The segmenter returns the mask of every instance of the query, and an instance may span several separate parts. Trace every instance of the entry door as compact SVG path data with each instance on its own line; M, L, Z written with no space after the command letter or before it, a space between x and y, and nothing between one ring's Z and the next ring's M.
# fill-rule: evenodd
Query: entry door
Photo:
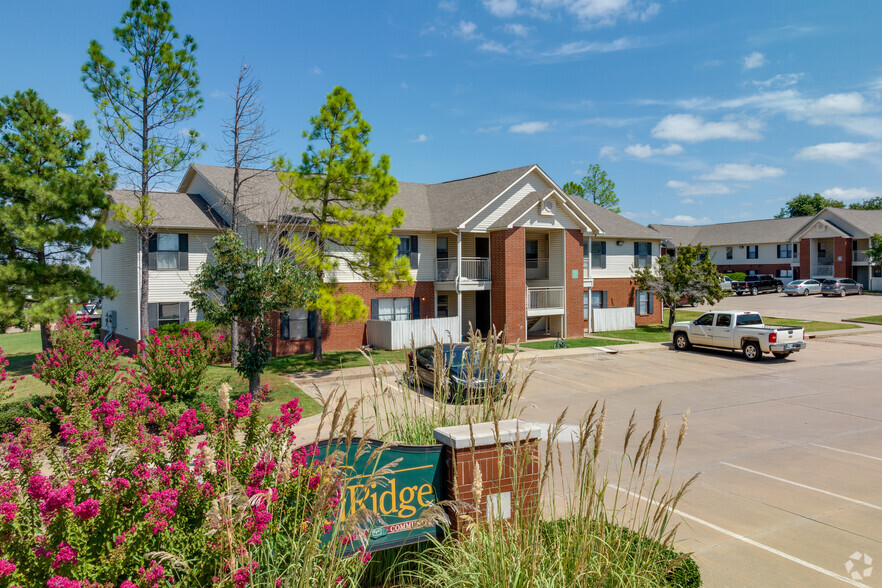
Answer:
M490 308L490 291L483 290L475 291L476 317L476 321L475 328L481 331L482 337L486 337L491 325Z

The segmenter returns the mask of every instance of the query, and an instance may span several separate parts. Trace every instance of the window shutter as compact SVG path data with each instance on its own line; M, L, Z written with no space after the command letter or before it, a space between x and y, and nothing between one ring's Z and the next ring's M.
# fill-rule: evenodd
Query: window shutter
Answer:
M158 303L148 303L148 323L147 328L148 330L158 328Z
M650 293L652 292L648 293L648 311L651 316L654 312L654 297L652 293Z
M178 251L179 249L178 258L179 256L178 263L179 261L178 270L189 270L188 257L188 234L184 233L178 235L179 242Z
M371 311L370 318L373 320L378 320L379 314L379 299L371 299Z
M414 235L410 237L410 261L411 269L418 269L418 236Z
M148 242L148 270L157 270L157 236L154 234L149 237Z
M606 269L606 241L601 241L601 254L600 269ZM604 308L606 307L605 303L606 297L605 299L606 294L604 292Z
M280 316L279 337L283 340L286 340L290 338L290 330L289 317L287 313L281 313Z
M420 297L414 297L412 303L412 319L416 320L421 318L420 311Z
M189 302L185 301L180 302L180 324L184 324L189 322Z
M307 336L310 338L314 338L316 334L316 330L315 327L316 323L317 311L312 310L307 312Z
M607 308L608 304L607 291L602 291L601 309L602 308Z

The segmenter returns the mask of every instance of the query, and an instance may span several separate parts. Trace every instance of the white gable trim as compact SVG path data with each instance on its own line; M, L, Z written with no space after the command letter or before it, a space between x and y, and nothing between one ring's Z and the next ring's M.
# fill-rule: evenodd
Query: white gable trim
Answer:
M811 220L790 237L790 242L797 242L801 240L805 234L812 232L820 225L827 227L832 230L833 236L840 236L846 238L852 238L855 236L848 233L834 224L830 219L820 217L826 210L822 210Z
M538 204L540 209L549 198L556 196L559 201L563 211L571 218L582 228L583 232L594 233L593 229L578 216L567 204L564 200L560 192L556 190L551 190L547 195L538 200ZM518 222L533 211L533 207L530 207L520 215L509 223L505 228L511 228L516 227ZM549 215L554 217L555 215Z

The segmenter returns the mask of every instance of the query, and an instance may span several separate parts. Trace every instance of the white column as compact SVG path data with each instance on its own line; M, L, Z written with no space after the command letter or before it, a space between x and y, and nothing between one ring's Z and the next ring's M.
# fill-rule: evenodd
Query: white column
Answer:
M457 312L460 318L461 326L463 322L462 305L462 294L460 284L462 269L462 232L461 230L457 232L457 271L455 284L457 297Z

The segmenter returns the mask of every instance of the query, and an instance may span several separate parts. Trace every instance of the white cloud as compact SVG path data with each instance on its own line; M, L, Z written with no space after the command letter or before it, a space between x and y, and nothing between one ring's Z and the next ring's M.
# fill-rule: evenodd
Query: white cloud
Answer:
M211 98L223 98L228 96L228 93L221 90L214 90L210 93Z
M677 190L679 196L693 196L729 194L733 192L732 188L724 184L715 182L705 183L690 183L676 180L672 180L666 183L667 187Z
M821 192L821 195L825 197L844 201L859 200L865 200L879 195L879 191L872 191L869 189L864 187L858 188L845 188L835 187Z
M495 41L486 41L478 47L479 50L489 52L495 53L504 54L508 52L508 47L499 43Z
M63 126L71 130L74 126L75 119L73 115L63 112L59 111L57 114L61 119Z
M711 222L708 217L697 218L690 215L679 214L669 218L665 218L664 222L668 224L686 225L707 224Z
M698 179L705 180L725 180L748 181L770 178L774 178L782 176L786 173L784 169L762 165L754 165L734 163L728 163L726 164L719 164L715 166L712 172L699 176Z
M619 158L619 150L612 146L605 146L600 149L599 153L599 157L609 159L614 161Z
M681 205L682 204L693 204L696 202L691 198L684 198L680 200Z
M489 133L494 133L498 132L502 130L502 126L500 125L498 126L480 127L475 131L480 134Z
M631 37L623 37L607 42L591 41L593 42L579 41L566 43L555 49L543 54L544 57L571 57L589 53L606 53L646 47L648 45L646 41Z
M882 149L882 144L876 143L866 143L839 142L835 143L825 143L803 148L795 156L796 159L837 161L842 161L863 158Z
M417 138L410 141L410 142L417 143L421 143L426 142L430 139L429 138L426 134L420 134Z
M438 3L438 8L445 11L450 12L455 12L457 9L457 4L455 0L443 0Z
M754 85L760 88L767 89L773 87L778 87L783 88L795 85L805 75L802 73L789 73L787 74L778 74L769 79L761 81L757 80L750 82Z
M680 155L683 151L683 147L675 143L659 148L654 148L649 145L637 144L628 146L623 149L625 153L634 157L641 158L648 158L657 155Z
M748 70L755 69L761 67L767 63L765 56L761 53L755 51L744 57L742 61L743 69Z
M483 3L486 9L495 16L500 17L511 17L517 12L518 8L517 0L484 0Z
M478 38L477 30L477 26L474 22L468 21L460 21L453 33L465 39L471 39Z
M755 119L733 120L725 120L718 122L706 122L700 117L688 114L679 114L677 115L669 115L662 119L652 131L652 135L656 138L687 142L698 142L715 139L748 140L757 140L763 138L758 131L762 124Z
M311 67L313 68L308 69L308 72L315 75L320 75L324 72L323 71L320 67L316 66Z
M832 115L854 115L861 114L867 110L867 106L865 101L863 95L858 92L850 92L852 93L829 94L821 98L810 104L808 109L809 114L817 116Z
M542 121L533 121L529 122L526 122L513 125L508 130L513 133L526 134L533 134L547 130L549 123Z
M513 23L505 24L504 30L508 33L520 37L525 37L529 36L530 32L530 27L520 24Z

